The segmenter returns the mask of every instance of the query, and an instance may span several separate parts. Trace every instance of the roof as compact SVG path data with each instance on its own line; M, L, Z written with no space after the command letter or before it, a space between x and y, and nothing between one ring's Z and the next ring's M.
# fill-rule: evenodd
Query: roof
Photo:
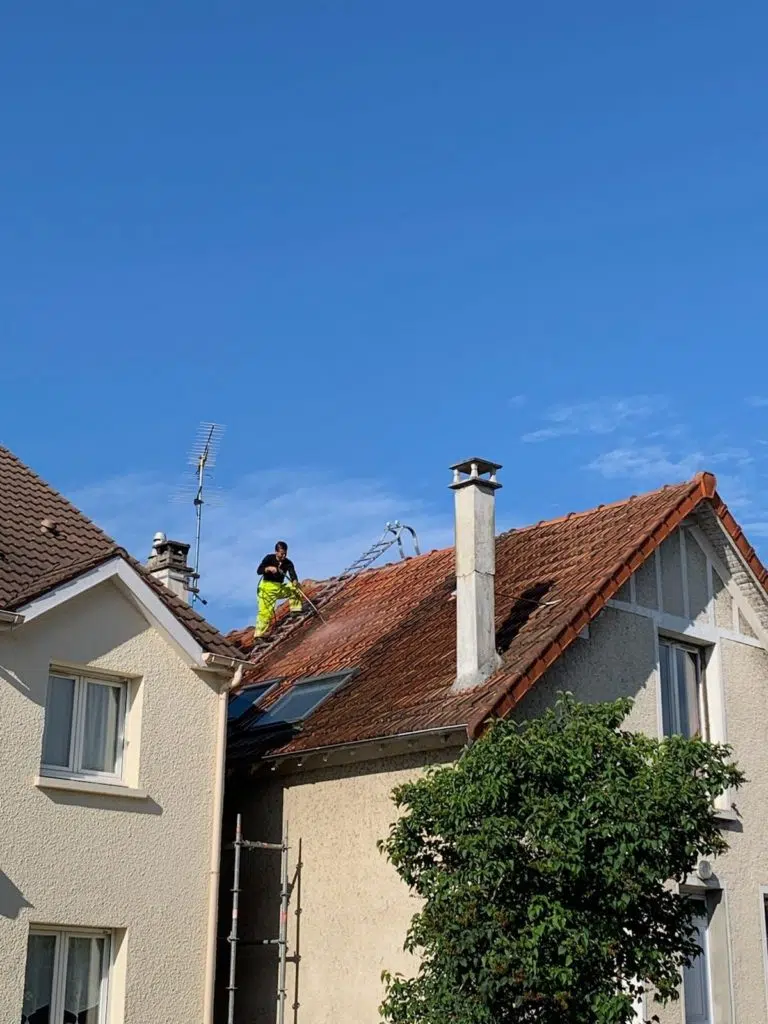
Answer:
M706 472L688 481L608 505L499 535L496 550L496 638L503 665L487 682L471 690L451 692L455 674L455 573L453 549L444 549L359 574L322 608L327 625L312 618L273 647L246 676L246 680L283 678L282 686L264 702L269 704L297 679L355 667L358 674L309 716L298 733L274 753L285 754L431 730L465 727L471 736L477 735L491 716L507 714L605 605L627 579L700 503L708 502L762 586L768 585L768 574L716 492L715 476ZM253 645L252 627L229 635L247 654Z
M229 657L238 657L240 652L184 601L149 574L147 569L5 447L0 446L0 610L14 610L115 557L122 557L138 572L195 640L207 651ZM47 531L41 527L47 518L54 526Z

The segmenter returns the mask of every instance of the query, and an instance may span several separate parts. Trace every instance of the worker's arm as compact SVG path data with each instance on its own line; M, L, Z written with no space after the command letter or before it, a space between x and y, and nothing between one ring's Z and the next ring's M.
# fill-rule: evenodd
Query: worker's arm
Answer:
M267 563L270 556L266 555L262 560L257 569L257 574L263 576L265 573L267 567Z
M294 584L298 584L298 578L294 564L291 560L287 559L286 562L287 563L285 568L289 578Z

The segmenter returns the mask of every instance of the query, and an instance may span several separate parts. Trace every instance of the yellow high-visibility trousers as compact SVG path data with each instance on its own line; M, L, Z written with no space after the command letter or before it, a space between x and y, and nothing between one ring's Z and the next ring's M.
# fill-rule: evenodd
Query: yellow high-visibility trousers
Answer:
M303 606L302 599L295 585L289 582L279 583L262 580L258 588L259 608L257 621L254 635L258 637L268 633L275 614L275 605L279 600L288 599L291 611L300 612Z

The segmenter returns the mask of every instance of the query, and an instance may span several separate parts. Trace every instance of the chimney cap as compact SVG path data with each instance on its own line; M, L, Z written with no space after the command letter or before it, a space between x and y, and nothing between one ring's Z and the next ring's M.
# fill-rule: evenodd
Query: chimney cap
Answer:
M471 483L476 483L492 489L500 488L502 486L496 479L496 472L503 467L499 464L479 458L472 458L455 464L450 467L453 472L452 488L459 488ZM488 474L487 478L484 474Z
M473 465L477 467L476 472L481 474L487 472L492 474L501 469L502 465L480 458L474 457L455 464L450 467L451 470L471 474Z

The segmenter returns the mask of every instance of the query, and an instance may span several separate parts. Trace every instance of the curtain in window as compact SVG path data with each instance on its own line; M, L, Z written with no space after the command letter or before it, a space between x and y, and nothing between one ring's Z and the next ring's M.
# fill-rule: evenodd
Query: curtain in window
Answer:
M116 771L120 691L119 687L88 683L86 697L86 710L83 743L82 767L86 769L109 772Z
M104 970L104 959L106 948L106 939L102 937L73 937L69 939L68 948L64 1012L64 1024L98 1024L102 981Z
M66 767L69 765L71 732L74 709L75 679L51 676L48 682L42 758L44 764Z
M701 719L699 711L699 698L700 680L699 655L692 651L663 642L659 647L662 702L663 730L665 736L677 734L689 737L701 734Z
M680 721L680 733L685 736L692 737L701 734L698 697L698 659L696 655L682 648L676 648L675 652L677 663L677 682L679 693Z
M56 940L54 935L40 935L30 934L29 940L23 1003L21 1020L22 1024L52 1024L50 1019Z

